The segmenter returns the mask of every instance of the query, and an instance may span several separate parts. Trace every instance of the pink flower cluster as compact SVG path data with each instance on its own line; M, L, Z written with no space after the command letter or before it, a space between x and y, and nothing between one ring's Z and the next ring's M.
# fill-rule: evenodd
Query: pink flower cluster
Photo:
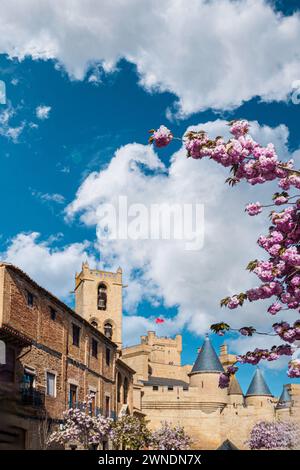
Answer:
M63 413L63 423L57 431L52 432L48 440L48 444L57 443L64 445L72 441L82 445L86 449L88 449L90 445L94 444L98 445L106 438L110 435L112 423L112 420L101 415L95 416L92 414L90 409L91 403L91 399L89 396L88 399L82 403L81 408L71 408Z
M279 337L285 341L292 343L295 341L300 340L300 320L298 320L291 326L288 322L284 321L283 321L279 323L275 323L273 326L274 331L278 334Z
M162 422L160 428L152 433L150 441L151 448L156 450L189 450L192 442L190 436L186 434L183 427L179 425L173 425L167 422Z
M299 445L300 439L300 429L295 423L281 421L273 422L263 421L255 424L251 431L249 440L247 443L252 450L267 449L290 449L295 448Z
M277 360L280 356L287 355L289 356L293 354L293 350L290 345L285 344L277 346L273 346L270 350L257 348L253 351L249 351L244 355L237 356L237 361L243 364L247 363L249 364L256 365L262 360L272 361Z
M196 159L207 157L211 158L225 167L231 166L233 171L235 182L245 179L252 185L259 184L276 179L280 179L281 187L300 185L300 178L296 177L292 178L289 170L293 170L293 161L285 163L280 162L277 155L273 144L268 144L265 148L256 142L248 135L249 124L246 120L232 122L230 130L233 138L226 142L222 138L218 137L213 140L209 139L206 133L202 131L190 131L186 133L184 137L186 149L189 156ZM279 199L278 203L283 202Z
M159 129L150 131L152 134L149 140L150 143L154 142L157 148L158 147L164 147L168 145L172 140L173 136L170 130L165 126L161 125Z
M258 202L254 203L251 203L247 205L245 210L250 216L254 216L262 212L262 207L260 203Z
M288 376L291 378L300 378L300 359L295 359L289 362L288 371Z

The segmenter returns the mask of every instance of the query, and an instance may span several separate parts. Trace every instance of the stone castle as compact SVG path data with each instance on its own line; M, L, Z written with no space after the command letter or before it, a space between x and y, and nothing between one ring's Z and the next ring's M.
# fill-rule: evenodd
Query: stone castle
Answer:
M84 400L86 393L94 393L93 409L116 419L124 413L145 416L152 430L160 427L162 420L181 425L192 438L194 449L246 449L250 430L257 421L287 420L300 423L300 384L285 384L280 398L272 395L260 369L256 369L245 396L236 378L232 379L228 389L218 388L219 375L227 366L235 362L235 356L228 353L226 344L222 345L218 357L207 335L192 365L181 365L182 339L179 334L174 338L158 337L153 330L141 337L140 344L122 348L122 269L118 269L115 273L91 269L87 263L83 263L81 272L75 275L75 312L13 265L2 263L0 267L0 336L8 345L9 357L6 366L0 366L0 448L39 448L38 438L35 433L37 419L41 419L41 407L45 410L52 423L58 422L64 409ZM9 444L1 442L1 435L12 436L12 428L17 436L15 441L8 437ZM43 397L40 408L35 406L34 398ZM17 392L20 388L25 401L21 400ZM16 392L13 399L7 390ZM110 443L103 443L104 448Z

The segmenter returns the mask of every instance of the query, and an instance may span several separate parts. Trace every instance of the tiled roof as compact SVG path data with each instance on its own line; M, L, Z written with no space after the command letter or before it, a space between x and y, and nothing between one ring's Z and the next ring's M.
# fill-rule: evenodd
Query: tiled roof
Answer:
M178 386L186 388L190 385L186 382L182 380L174 379L170 378L156 377L150 376L148 381L142 381L145 386Z

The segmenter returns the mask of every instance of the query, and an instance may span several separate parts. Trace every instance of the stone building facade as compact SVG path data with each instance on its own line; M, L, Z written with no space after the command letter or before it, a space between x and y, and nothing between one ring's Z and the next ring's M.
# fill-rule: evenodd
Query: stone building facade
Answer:
M87 263L83 264L81 272L75 275L75 311L70 308L12 264L0 263L0 364L1 360L1 344L6 346L6 364L0 366L0 449L42 448L51 423L56 426L67 408L83 401L88 393L94 396L92 408L94 413L100 412L116 419L124 413L145 416L151 429L157 429L163 420L182 425L192 438L194 449L216 449L220 447L245 449L250 430L256 422L263 420L289 420L300 424L300 385L285 384L280 398L274 397L264 379L261 371L257 368L245 396L236 378L232 379L229 389L218 388L219 375L225 367L235 362L235 356L228 353L225 343L217 355L207 336L193 365L181 365L182 339L179 334L175 338L159 337L152 330L142 337L139 344L122 349L122 269L118 269L115 273L90 269Z
M97 297L94 305L88 304L91 309L92 317L85 315L85 303L78 314L27 276L24 272L14 266L3 263L0 266L0 339L5 346L6 363L0 367L0 448L43 448L45 438L49 431L49 423L55 424L61 420L63 411L83 401L89 393L93 396L93 412L116 418L120 412L133 412L133 370L121 360L119 344L112 341L115 337L114 331L104 331L104 324L92 323L97 313ZM121 272L110 277L107 283L109 291L115 289L110 282L121 282ZM111 321L111 310L107 309L107 320ZM86 275L86 267L83 265L82 278ZM105 309L101 309L101 318L105 316ZM75 289L79 283L77 276ZM121 302L117 307L121 309ZM117 332L116 339L120 338Z

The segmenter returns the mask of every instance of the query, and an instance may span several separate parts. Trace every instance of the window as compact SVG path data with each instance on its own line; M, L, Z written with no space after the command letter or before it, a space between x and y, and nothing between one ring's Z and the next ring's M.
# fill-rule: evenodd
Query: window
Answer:
M55 309L52 307L50 307L50 314L51 320L55 321L56 317L56 313L57 313Z
M123 403L126 404L127 404L128 396L128 379L125 377L123 389Z
M24 371L23 380L23 388L26 390L31 390L35 388L35 378L36 376L34 370L31 370L26 367Z
M110 349L108 348L106 348L106 365L109 366L110 364Z
M158 386L154 386L152 387L153 391L158 391L159 389L159 387Z
M76 385L72 384L70 384L69 389L69 408L73 408L76 407L77 403L77 391L78 387Z
M173 386L168 386L168 391L173 391Z
M107 298L107 289L105 285L106 284L101 283L98 287L98 309L101 310L106 310Z
M92 346L91 344L92 348L91 348L92 350L92 356L96 358L98 357L98 343L93 337L92 340Z
M113 331L112 324L108 322L104 324L104 333L107 338L111 340L112 338L112 333Z
M95 415L96 409L96 393L97 392L89 390L90 407L90 413L91 415Z
M105 417L109 417L110 415L110 398L111 397L107 396L105 398Z
M72 324L73 340L73 345L79 347L80 337L80 327L74 324Z
M27 304L29 307L33 307L34 305L34 296L32 292L28 291L27 292Z
M15 358L16 354L14 349L10 347L6 347L5 358L5 364L0 364L0 382L13 383L15 380L15 363L16 359Z
M117 402L120 403L121 401L121 394L122 380L121 375L122 374L118 373L117 380Z
M47 371L46 378L46 392L48 396L55 397L56 395L56 378L55 374L48 372Z
M91 324L94 328L98 329L98 324L94 319L91 323Z

